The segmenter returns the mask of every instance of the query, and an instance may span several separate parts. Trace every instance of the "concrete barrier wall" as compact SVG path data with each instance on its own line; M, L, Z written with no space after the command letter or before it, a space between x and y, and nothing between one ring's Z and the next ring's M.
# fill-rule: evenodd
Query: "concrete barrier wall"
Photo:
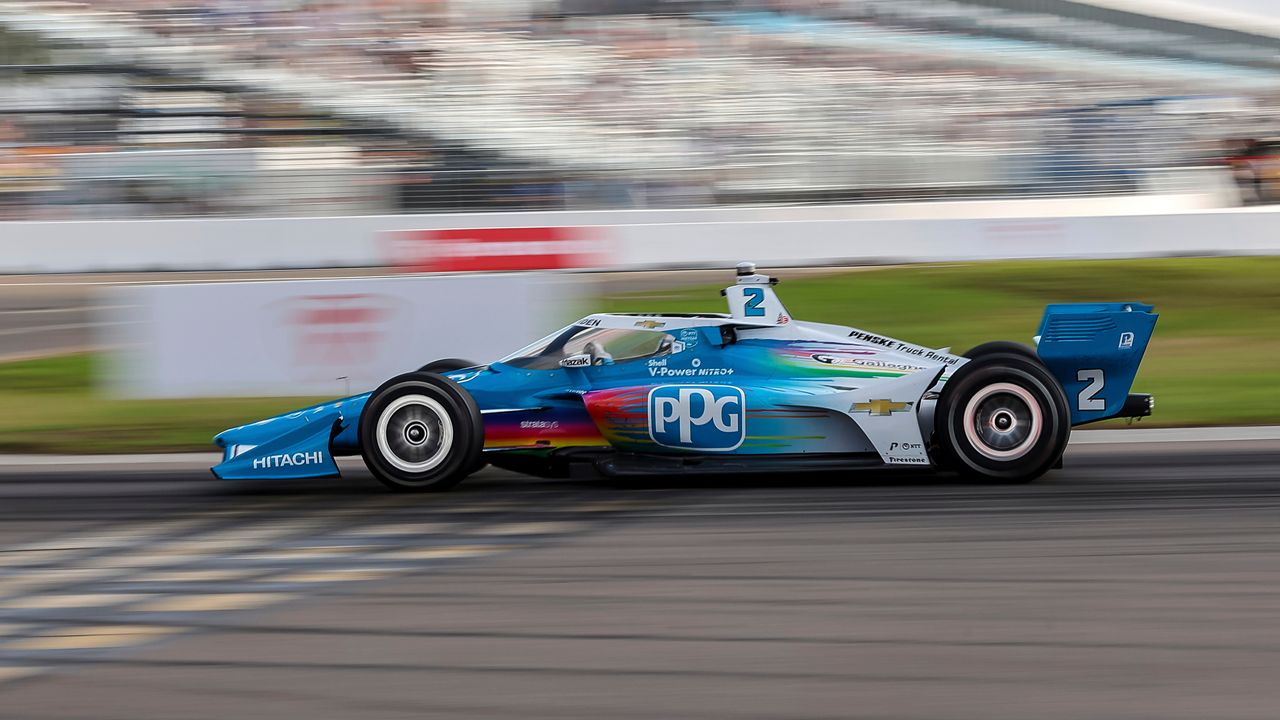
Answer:
M505 356L575 318L578 287L563 276L524 272L516 275L468 275L268 282L231 282L107 287L99 298L106 321L98 326L100 345L112 348L101 381L115 395L144 398L312 395L335 397L371 389L389 378L445 357L487 362Z
M1266 254L1280 252L1280 211L1265 208L1187 209L1188 201L1172 195L1121 199L922 203L821 207L648 211L509 213L278 219L214 219L72 222L0 222L0 274L22 273L393 266L429 267L435 243L417 240L405 231L576 228L594 250L575 256L588 259L543 266L601 269L721 266L744 258L776 266L836 262L882 263L1005 258L1108 257L1203 253ZM454 233L450 251L457 253L458 233ZM525 244L517 231L507 241Z

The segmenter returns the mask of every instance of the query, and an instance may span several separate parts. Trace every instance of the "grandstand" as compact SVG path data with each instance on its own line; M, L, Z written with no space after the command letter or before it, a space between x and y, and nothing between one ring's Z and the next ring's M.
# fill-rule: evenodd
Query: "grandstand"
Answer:
M6 46L29 48L0 74L0 130L8 135L9 156L0 155L0 212L9 217L111 217L145 215L339 214L464 209L631 207L1138 193L1167 181L1200 182L1187 168L1212 167L1228 139L1267 135L1280 83L1280 34L1139 12L1130 7L1052 0L818 0L550 2L490 0L468 4L387 0L366 4L193 2L177 7L143 0L105 3L0 3Z

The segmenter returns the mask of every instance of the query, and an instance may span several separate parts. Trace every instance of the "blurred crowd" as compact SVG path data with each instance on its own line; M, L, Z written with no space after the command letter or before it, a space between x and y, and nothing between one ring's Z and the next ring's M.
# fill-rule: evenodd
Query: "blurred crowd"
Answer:
M1266 136L1280 75L1265 49L1188 37L1180 57L1143 48L1170 40L1155 31L1115 27L946 0L770 0L719 2L520 0L381 0L359 3L300 0L92 0L72 3L0 3L0 51L9 46L0 86L0 217L38 218L171 215L318 214L455 210L694 206L733 203L849 202L869 199L1132 193L1200 181L1185 168L1225 166L1230 138Z

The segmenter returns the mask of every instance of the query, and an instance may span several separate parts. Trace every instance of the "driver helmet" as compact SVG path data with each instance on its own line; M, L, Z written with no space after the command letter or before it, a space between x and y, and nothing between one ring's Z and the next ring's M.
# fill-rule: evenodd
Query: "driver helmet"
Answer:
M592 359L592 365L611 365L614 361L612 357L597 340L586 343L585 351Z

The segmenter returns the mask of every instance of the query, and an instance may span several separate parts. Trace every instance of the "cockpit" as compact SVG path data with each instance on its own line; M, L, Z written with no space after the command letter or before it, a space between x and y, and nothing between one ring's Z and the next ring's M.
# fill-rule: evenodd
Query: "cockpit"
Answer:
M585 356L584 365L605 366L630 361L664 356L671 354L675 339L671 334L659 330L594 327L571 325L516 352L498 362L518 368L534 370L547 370L559 368L564 360Z

